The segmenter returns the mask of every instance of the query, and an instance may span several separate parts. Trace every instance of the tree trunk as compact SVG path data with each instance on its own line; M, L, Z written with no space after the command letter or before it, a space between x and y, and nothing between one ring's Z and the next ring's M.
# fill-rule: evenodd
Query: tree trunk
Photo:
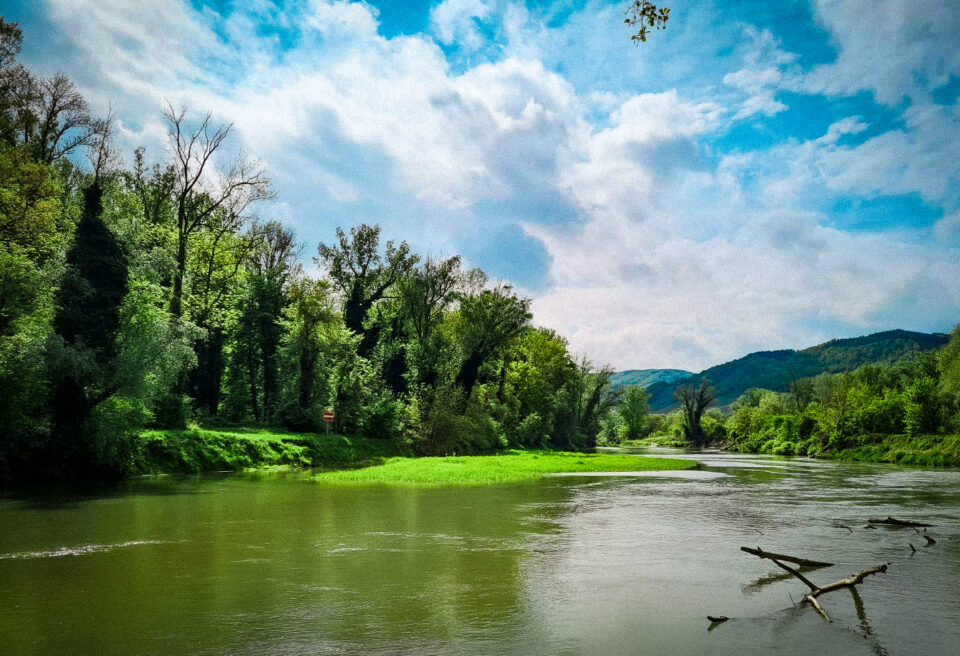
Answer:
M469 401L474 386L477 380L480 368L485 358L481 353L474 353L464 360L459 370L456 378L456 382L464 391L464 400Z
M185 274L186 264L187 247L186 236L181 236L178 240L178 248L176 262L176 267L173 279L173 287L170 305L170 312L173 317L177 319L182 318L182 304L183 282Z
M258 369L254 356L251 352L248 356L248 373L251 411L252 411L255 421L259 422L261 418L259 403L259 397L257 385L257 379Z
M305 411L308 409L312 401L316 371L317 359L317 354L309 346L302 349L300 353L299 361L298 399L300 408Z
M208 366L209 370L207 380L208 384L207 391L207 405L210 416L216 416L218 412L221 398L222 379L225 366L223 355L224 341L224 333L217 329L210 337Z

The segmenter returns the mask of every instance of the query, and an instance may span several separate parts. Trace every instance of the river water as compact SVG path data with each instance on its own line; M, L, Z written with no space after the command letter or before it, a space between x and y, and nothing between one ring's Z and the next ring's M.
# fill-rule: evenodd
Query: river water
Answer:
M557 476L531 484L473 488L324 488L300 473L142 479L99 493L17 495L0 498L0 654L552 654L892 654L960 654L960 472L701 452L700 471L639 476ZM806 588L770 563L739 551L745 545L838 563L806 574L820 585L888 561L889 572L867 578L854 599L845 589L821 597L832 624L807 607L793 607ZM911 528L865 528L868 518L890 516L929 522L933 545ZM709 630L708 614L732 618Z

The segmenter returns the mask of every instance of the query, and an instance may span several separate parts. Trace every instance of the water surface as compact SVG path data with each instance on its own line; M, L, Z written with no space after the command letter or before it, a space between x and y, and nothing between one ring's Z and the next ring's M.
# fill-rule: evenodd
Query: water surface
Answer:
M534 483L474 488L323 487L298 474L142 479L106 493L9 496L0 500L0 653L21 654L617 654L957 654L960 632L960 473L875 465L704 453L702 471L636 476L556 476ZM820 585L883 562L891 562L889 572L866 579L858 602L843 590L821 598L833 621L830 625L808 608L793 608L806 589L769 563L738 551L744 544L838 563L807 574ZM931 522L932 546L912 529L866 528L868 518L888 515ZM707 614L734 618L708 632Z

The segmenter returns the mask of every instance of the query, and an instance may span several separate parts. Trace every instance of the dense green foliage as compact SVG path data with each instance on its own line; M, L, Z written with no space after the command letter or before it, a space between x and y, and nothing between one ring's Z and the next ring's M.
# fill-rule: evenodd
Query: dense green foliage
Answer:
M939 351L919 353L915 358L894 364L866 365L848 373L826 374L796 381L788 394L759 389L750 389L731 406L732 413L725 423L731 447L738 450L786 455L806 455L889 461L915 464L960 466L960 443L957 438L960 428L960 397L957 393L955 376L960 360L960 330L960 326L952 332L949 344Z
M621 438L625 440L636 440L644 438L649 434L647 416L649 412L648 403L648 394L644 388L636 386L627 387L621 396L616 409L622 423Z
M287 465L301 467L333 467L354 466L376 462L399 454L395 444L389 441L331 434L296 433L265 430L205 430L195 428L181 431L167 430L148 430L130 444L127 467L135 473L194 473L237 470L247 468Z
M689 460L641 457L622 455L551 452L517 452L504 455L479 456L408 458L393 458L378 466L329 472L317 475L315 479L324 484L351 485L381 484L426 486L449 485L481 485L536 480L546 474L594 472L621 472L679 470L694 468L696 463Z
M863 357L877 357L880 361L840 373L821 373L812 377L792 378L781 391L752 387L735 399L728 409L708 408L711 395L710 384L703 378L697 386L685 382L674 395L681 407L670 414L657 413L645 415L641 429L630 429L628 418L633 412L627 399L643 397L633 386L619 389L617 412L607 417L600 438L603 444L690 446L721 446L740 451L790 456L798 455L932 466L960 466L960 326L956 327L939 350L904 349L913 355L893 357L894 362L884 361L892 353L900 353L903 343L924 346L944 341L938 337L894 331L850 340L835 340L805 352L832 354L829 360L842 369L842 360L858 362Z
M912 358L916 353L937 349L947 344L947 335L929 334L899 330L893 330L856 338L834 340L799 351L789 350L755 352L733 361L712 367L696 375L652 382L646 385L651 396L650 403L652 409L658 413L678 407L673 393L682 385L698 385L702 377L708 378L716 389L718 405L728 406L750 388L760 388L783 392L789 391L791 382L825 373L839 373L851 371L863 365L873 363L893 363Z
M240 158L217 170L232 127L169 105L164 111L170 146L155 164L142 148L134 152L130 169L119 166L109 147L111 119L97 120L67 77L39 78L17 63L22 36L18 26L0 20L0 388L0 482L53 477L120 476L164 462L173 470L229 469L255 462L322 462L289 439L221 439L203 432L141 434L146 428L183 430L191 422L211 426L279 426L309 434L321 431L325 410L336 413L332 428L345 436L369 436L421 455L489 453L509 448L593 449L614 399L608 372L574 357L556 332L531 326L530 302L505 284L490 285L482 271L466 269L458 256L435 260L412 253L407 243L383 242L379 225L358 225L315 247L322 279L308 278L298 263L298 254L311 251L280 223L256 221L257 202L273 197L267 173L255 160Z

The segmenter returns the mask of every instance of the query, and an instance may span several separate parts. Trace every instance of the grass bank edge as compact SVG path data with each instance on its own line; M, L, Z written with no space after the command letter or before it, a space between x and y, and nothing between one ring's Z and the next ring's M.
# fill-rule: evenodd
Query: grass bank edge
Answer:
M379 462L404 453L393 441L331 434L299 433L257 428L205 429L190 428L185 430L150 430L142 432L134 442L130 459L130 472L135 474L180 473L197 473L219 471L238 471L254 468L260 469L287 466L300 468L319 467L352 467Z
M314 479L321 484L340 485L401 485L427 487L442 486L468 486L533 481L546 474L563 473L602 472L667 471L692 469L698 466L695 461L630 455L595 454L543 451L509 451L498 455L427 457L416 458L404 457L393 457L379 465L317 474Z

